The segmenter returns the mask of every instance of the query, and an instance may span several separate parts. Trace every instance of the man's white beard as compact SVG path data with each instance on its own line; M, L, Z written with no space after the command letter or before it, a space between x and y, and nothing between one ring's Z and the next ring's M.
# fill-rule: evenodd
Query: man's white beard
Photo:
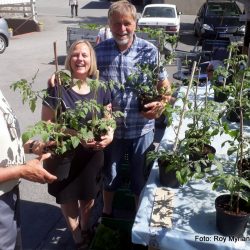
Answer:
M128 44L129 40L130 39L125 39L121 40L119 39L115 39L115 40L118 45L124 45Z

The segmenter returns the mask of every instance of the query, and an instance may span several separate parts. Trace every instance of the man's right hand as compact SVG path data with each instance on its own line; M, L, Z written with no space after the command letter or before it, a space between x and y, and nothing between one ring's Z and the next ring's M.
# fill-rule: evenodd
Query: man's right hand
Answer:
M27 162L25 165L21 166L20 167L20 177L27 180L44 184L45 183L51 183L57 179L57 177L51 174L44 169L42 165L42 161L50 157L51 155L52 154L48 153L40 156Z

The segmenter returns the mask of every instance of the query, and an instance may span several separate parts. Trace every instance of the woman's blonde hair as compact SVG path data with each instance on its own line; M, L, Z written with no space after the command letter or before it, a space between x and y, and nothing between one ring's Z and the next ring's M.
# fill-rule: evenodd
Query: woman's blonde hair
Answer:
M95 52L92 45L88 41L84 40L77 40L79 41L75 41L70 47L67 55L65 61L65 69L70 71L72 74L72 70L70 62L71 60L72 55L74 50L77 45L82 43L85 44L89 48L90 52L90 68L88 74L89 77L93 77L96 76L97 72L97 65Z
M135 6L129 2L125 0L121 0L113 3L111 5L108 12L108 21L111 18L114 13L125 14L131 14L135 22L137 19L137 12Z

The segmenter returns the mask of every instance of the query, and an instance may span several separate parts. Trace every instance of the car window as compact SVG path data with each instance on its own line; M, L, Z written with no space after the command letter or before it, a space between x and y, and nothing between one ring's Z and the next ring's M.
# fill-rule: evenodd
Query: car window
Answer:
M144 17L163 17L174 18L176 17L174 8L164 7L159 8L157 7L154 7L150 8L146 8L144 13L143 16Z
M207 14L207 16L239 16L241 14L240 10L236 5L229 3L212 3L208 5Z

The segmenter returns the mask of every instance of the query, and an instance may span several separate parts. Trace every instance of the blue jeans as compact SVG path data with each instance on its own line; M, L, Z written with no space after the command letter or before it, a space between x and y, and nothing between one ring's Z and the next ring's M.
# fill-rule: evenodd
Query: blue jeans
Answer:
M114 138L113 142L106 148L105 153L104 176L104 190L112 192L116 191L122 184L121 167L121 162L126 152L128 153L129 167L131 191L138 197L145 184L146 180L145 175L146 155L148 148L152 145L154 137L154 131L150 131L150 132L138 138L132 139L120 139Z

